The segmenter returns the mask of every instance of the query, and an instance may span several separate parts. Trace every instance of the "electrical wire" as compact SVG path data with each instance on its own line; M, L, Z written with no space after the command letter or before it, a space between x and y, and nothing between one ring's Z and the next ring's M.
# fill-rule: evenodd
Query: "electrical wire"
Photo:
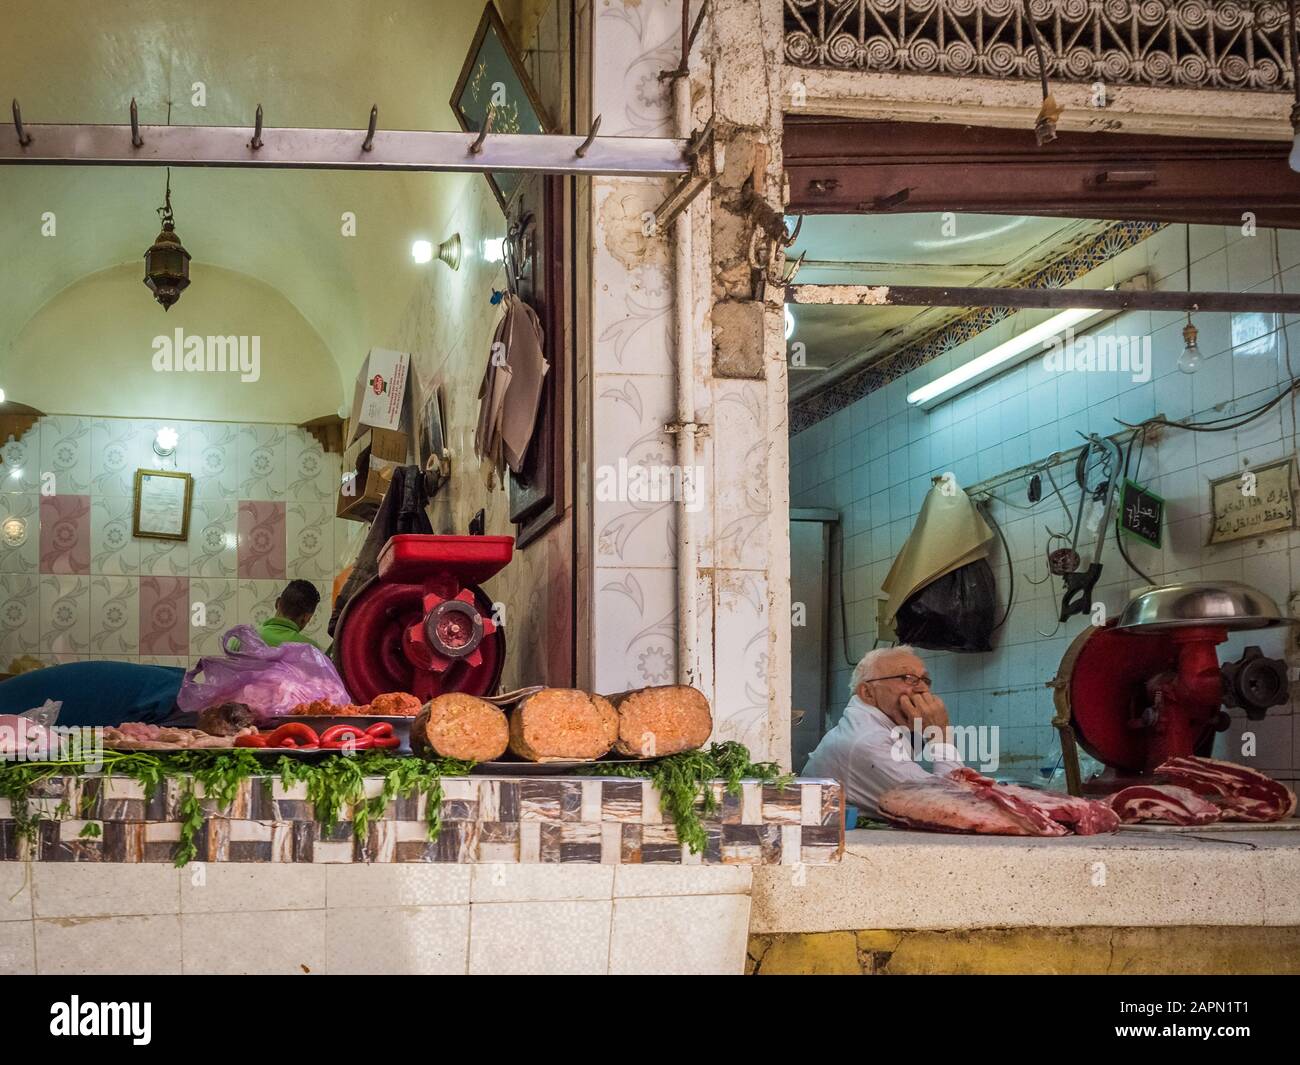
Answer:
M989 633L995 632L1003 626L1008 618L1014 602L1015 588L1014 565L1008 543L1001 527L992 514L992 508L986 504L978 508L982 516L992 524L1001 542L1008 567L1008 595L1005 609L1002 617L993 627Z

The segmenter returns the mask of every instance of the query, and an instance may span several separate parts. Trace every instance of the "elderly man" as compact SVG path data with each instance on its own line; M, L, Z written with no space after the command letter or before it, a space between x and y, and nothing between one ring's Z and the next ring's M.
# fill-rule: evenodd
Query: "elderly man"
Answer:
M868 651L854 670L851 682L852 696L837 725L828 732L810 756L802 775L838 779L845 785L847 800L869 816L879 816L878 800L884 792L895 785L928 779L929 773L912 759L911 737L932 728L947 729L949 721L944 703L930 691L931 681L924 664L911 647L903 645ZM963 765L952 744L933 744L924 750L936 773L944 776Z

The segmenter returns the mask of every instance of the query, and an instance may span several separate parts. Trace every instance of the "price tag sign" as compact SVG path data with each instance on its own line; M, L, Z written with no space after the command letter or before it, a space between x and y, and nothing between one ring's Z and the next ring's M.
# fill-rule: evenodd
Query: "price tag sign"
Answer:
M1161 544L1161 530L1163 521L1164 499L1127 478L1123 481L1118 520L1121 530L1133 537L1153 547L1159 548Z
M1211 544L1256 537L1296 528L1297 521L1294 497L1296 482L1296 464L1293 456L1269 464L1244 469L1239 473L1211 481L1213 517L1209 540Z

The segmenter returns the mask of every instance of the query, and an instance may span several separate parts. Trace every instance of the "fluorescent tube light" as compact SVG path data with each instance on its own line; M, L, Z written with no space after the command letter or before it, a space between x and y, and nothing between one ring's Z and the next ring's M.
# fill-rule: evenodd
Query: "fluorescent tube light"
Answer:
M1115 310L1091 308L1069 308L1030 328L910 393L906 402L928 409L1026 359L1037 349L1041 350L1046 342L1069 328L1120 313Z

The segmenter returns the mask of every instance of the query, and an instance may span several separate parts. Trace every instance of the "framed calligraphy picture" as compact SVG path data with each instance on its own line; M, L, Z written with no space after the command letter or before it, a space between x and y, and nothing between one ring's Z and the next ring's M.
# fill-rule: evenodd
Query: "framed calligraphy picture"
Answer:
M1297 482L1295 455L1211 481L1212 523L1207 543L1215 544L1256 537L1297 527L1295 505Z
M492 118L489 134L537 134L550 132L552 126L505 26L493 3L488 1L450 100L450 105L464 132L481 132L490 113ZM520 172L490 172L486 176L503 211L509 216L509 207L527 175Z

